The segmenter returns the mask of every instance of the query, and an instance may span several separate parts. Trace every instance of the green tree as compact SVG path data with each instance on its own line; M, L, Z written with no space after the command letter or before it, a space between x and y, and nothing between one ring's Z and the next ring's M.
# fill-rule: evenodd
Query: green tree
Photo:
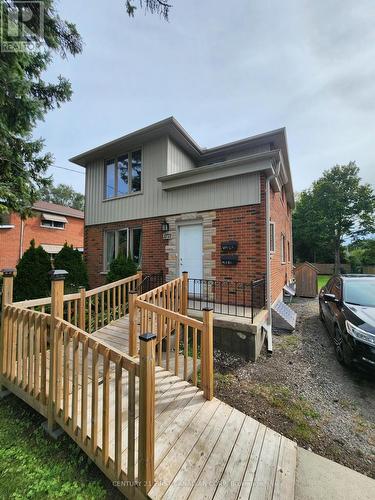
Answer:
M38 2L20 2L12 0L0 0L0 7L3 24L2 28L2 43L12 41L11 35L13 22L12 13L21 15L27 10L33 14L27 25L29 42L37 40L32 47L30 42L25 49L17 51L0 51L0 212L13 211L17 212L31 206L36 201L38 189L51 182L46 176L46 170L52 163L52 154L43 152L44 140L32 138L33 130L38 120L42 120L47 112L70 100L72 93L71 86L68 80L60 75L54 83L44 81L42 77L50 64L55 53L64 58L69 54L75 55L81 52L82 42L75 25L60 18L56 11L54 0L42 0L44 8L43 26L44 30L43 34L39 33L40 20L36 13Z
M119 254L118 257L111 262L109 271L107 275L107 282L109 283L131 276L135 275L137 272L137 265L131 258L126 256L122 254Z
M297 250L299 245L314 251L324 251L329 249L335 263L335 272L339 272L341 263L342 246L347 238L353 240L375 231L375 198L373 190L369 184L362 184L359 175L359 169L353 161L347 165L337 165L323 173L322 177L315 182L310 189L301 194L301 198L297 205L293 218L294 235Z
M370 266L375 265L375 239L361 239L355 241L347 247L348 258L351 263L354 262L357 268L364 266Z
M55 257L54 262L54 268L66 270L68 274L65 280L65 288L68 294L78 290L80 286L88 288L88 278L86 265L79 250L73 248L73 246L65 243L63 247Z
M34 240L31 240L29 249L26 250L16 267L17 268L17 272L14 283L14 295L16 301L46 297L50 296L50 278L47 273L51 270L51 262L49 254L40 246L36 247Z
M39 192L39 196L41 200L50 202L66 206L83 211L84 210L85 198L83 194L75 191L72 186L64 184L59 184L56 186L51 185L42 188Z

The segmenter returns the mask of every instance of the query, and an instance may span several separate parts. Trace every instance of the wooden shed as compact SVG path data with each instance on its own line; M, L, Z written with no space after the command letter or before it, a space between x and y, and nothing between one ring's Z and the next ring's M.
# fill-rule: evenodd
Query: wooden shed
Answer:
M295 269L296 289L296 295L302 297L310 297L312 298L317 296L318 290L317 283L318 269L314 266L308 262L303 262L305 263L298 264Z

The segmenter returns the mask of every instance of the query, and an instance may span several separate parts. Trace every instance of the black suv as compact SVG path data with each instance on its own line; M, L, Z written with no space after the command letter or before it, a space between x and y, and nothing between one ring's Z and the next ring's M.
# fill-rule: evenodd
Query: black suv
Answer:
M375 275L347 275L335 276L330 279L326 286L322 288L319 294L319 305L320 315L334 341L336 356L339 362L349 366L356 362L375 369Z

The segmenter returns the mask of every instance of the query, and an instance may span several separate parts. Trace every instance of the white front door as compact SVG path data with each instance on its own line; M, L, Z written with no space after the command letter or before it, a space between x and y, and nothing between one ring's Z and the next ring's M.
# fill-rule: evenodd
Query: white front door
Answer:
M190 225L181 225L179 228L179 266L180 274L184 271L189 272L189 278L196 279L203 279L203 229L201 224L192 224Z

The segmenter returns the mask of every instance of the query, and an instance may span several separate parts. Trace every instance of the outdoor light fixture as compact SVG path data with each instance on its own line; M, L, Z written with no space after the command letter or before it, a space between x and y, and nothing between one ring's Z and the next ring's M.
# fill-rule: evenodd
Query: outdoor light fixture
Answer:
M169 231L169 224L165 221L164 220L161 224L162 232L165 233Z

